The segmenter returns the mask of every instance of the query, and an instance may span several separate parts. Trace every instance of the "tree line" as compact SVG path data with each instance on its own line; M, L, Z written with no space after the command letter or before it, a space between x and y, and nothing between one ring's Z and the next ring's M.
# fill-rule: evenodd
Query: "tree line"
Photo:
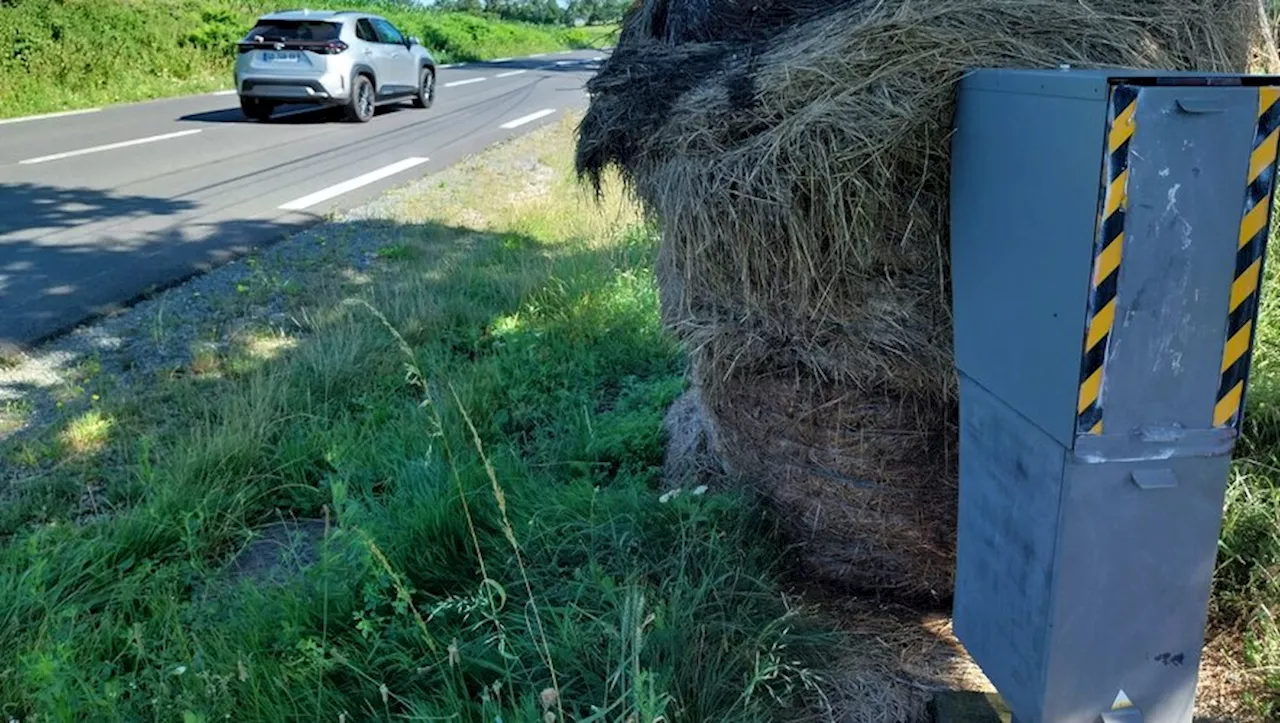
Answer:
M572 24L580 20L590 24L618 22L632 4L632 0L570 0L565 5L556 0L438 0L433 4L442 9L493 15L509 20L548 24Z

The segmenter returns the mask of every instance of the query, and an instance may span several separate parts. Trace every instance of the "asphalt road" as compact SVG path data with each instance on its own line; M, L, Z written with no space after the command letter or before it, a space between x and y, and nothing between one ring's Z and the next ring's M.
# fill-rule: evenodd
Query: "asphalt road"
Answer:
M600 52L582 51L440 69L435 107L422 111L405 103L380 108L377 117L365 124L342 122L339 113L305 107L284 108L266 125L245 120L231 92L104 108L92 112L0 122L0 346L28 347L149 293L253 250L334 212L358 205L387 189L446 166L493 143L555 120L567 110L587 105L583 84L597 68Z

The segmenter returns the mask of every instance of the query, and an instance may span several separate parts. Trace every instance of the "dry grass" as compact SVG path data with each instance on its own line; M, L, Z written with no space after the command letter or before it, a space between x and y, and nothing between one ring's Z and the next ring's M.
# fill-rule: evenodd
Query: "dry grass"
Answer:
M620 47L589 86L594 100L579 132L578 171L595 179L606 167L618 166L663 232L659 266L664 321L686 340L719 457L763 486L806 547L800 558L819 576L853 587L928 597L948 595L954 523L954 406L947 248L949 136L955 82L972 67L1127 67L1238 72L1261 58L1262 20L1256 0L994 0L695 3L673 15L661 0L648 0L628 19ZM839 525L813 524L818 511Z
M252 358L260 360L270 360L278 357L295 347L298 340L282 332L272 332L264 332L248 335L245 341L245 350Z

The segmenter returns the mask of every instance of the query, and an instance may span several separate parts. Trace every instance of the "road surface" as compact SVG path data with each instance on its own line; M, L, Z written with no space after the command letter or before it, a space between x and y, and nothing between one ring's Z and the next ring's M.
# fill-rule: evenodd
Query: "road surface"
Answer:
M353 207L386 190L452 163L495 142L555 120L567 110L587 105L583 86L602 58L599 52L585 51L441 68L434 108L420 111L405 103L384 108L367 124L341 122L339 113L302 106L281 108L276 119L264 125L244 119L233 91L43 117L0 121L0 347L28 347L148 293L234 258L338 211Z

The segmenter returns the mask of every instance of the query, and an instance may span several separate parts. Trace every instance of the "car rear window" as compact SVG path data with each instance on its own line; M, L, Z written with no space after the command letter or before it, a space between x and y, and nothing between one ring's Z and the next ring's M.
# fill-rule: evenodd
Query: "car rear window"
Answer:
M245 39L252 41L259 37L267 41L324 41L338 39L340 34L340 24L317 21L294 21L274 20L260 22L249 33Z

